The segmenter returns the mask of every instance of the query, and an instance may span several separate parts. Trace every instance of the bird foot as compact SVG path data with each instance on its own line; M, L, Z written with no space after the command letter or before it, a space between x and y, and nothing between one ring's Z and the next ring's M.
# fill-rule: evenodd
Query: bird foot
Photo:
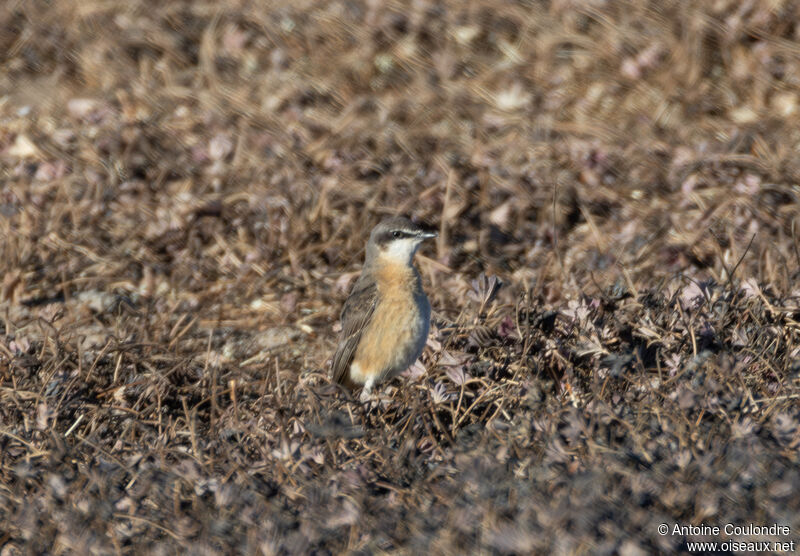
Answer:
M366 387L362 389L360 396L360 402L364 403L376 401L376 398L370 388Z

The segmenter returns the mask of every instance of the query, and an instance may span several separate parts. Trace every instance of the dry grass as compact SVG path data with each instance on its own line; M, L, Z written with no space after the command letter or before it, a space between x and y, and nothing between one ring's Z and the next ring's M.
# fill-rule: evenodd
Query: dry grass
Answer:
M800 9L780 1L652 2L415 2L281 2L29 1L0 5L0 534L0 553L373 553L667 553L686 549L686 537L658 535L657 524L788 524L795 539L799 530L800 252L798 245L800 162ZM440 226L440 241L418 260L435 310L430 346L412 377L387 383L379 407L363 407L327 382L339 308L359 268L366 232L381 216L400 212Z

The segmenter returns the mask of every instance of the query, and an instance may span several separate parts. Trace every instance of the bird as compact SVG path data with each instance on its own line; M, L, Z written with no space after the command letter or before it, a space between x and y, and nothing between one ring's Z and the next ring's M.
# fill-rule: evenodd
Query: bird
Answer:
M416 361L425 346L430 326L431 305L422 287L420 274L413 263L414 256L423 240L437 236L436 232L430 231L401 215L382 220L370 231L362 272L345 302L340 316L342 328L338 346L332 360L332 378L334 382L351 389L363 386L362 397L369 397L375 384L398 375Z

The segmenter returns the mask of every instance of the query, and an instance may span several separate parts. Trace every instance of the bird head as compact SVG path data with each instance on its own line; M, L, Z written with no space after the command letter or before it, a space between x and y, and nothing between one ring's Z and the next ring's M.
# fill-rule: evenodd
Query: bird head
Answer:
M384 261L405 264L410 264L413 257L422 242L426 239L436 237L437 233L413 222L409 219L404 217L392 217L382 221L372 229L367 247L367 264L380 259Z

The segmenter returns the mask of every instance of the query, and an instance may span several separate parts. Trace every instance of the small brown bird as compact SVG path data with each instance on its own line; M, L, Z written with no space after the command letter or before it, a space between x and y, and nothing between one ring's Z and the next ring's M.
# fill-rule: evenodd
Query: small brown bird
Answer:
M354 285L341 313L342 333L332 364L333 381L349 387L364 385L364 395L369 395L375 383L401 373L419 357L426 342L430 324L430 304L422 288L420 275L411 260L424 239L436 237L437 233L426 230L404 217L393 217L382 221L373 229L366 247L366 256L361 275Z

